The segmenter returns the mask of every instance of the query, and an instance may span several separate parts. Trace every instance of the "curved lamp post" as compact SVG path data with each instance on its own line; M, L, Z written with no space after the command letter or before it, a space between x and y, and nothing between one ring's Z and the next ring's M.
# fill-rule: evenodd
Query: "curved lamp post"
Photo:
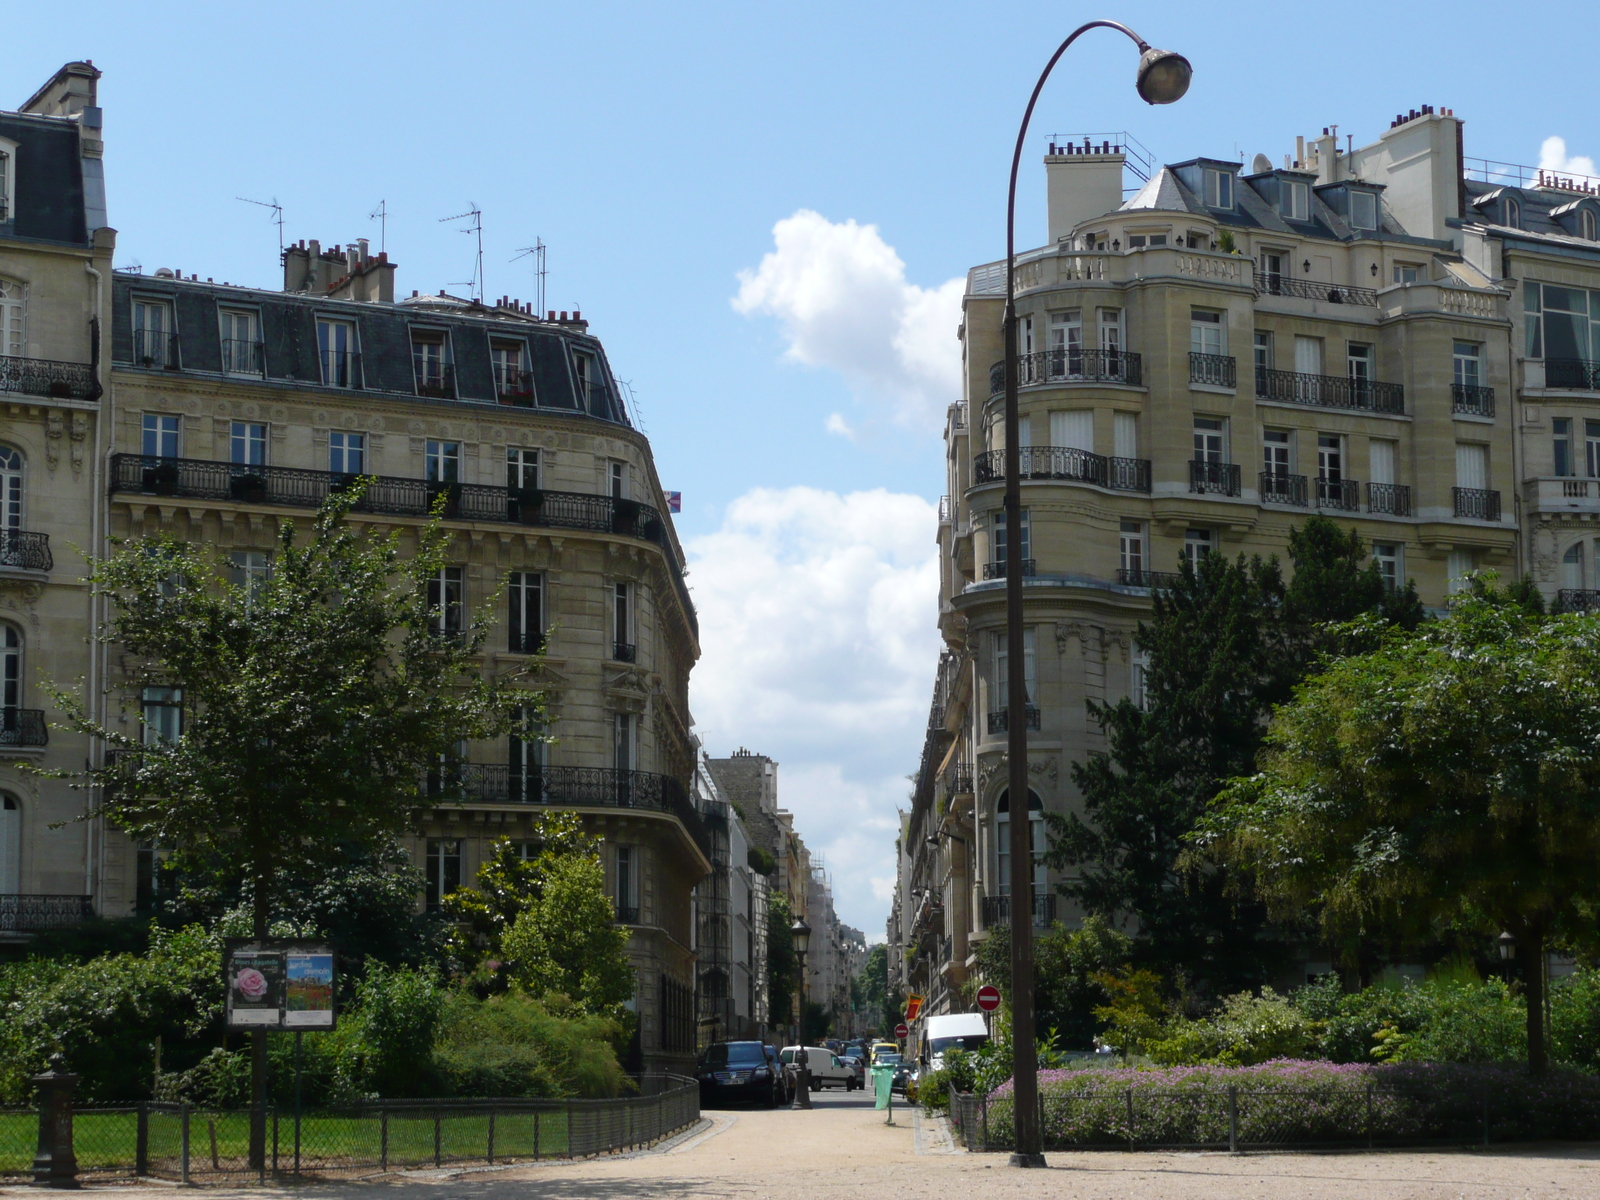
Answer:
M1141 52L1136 79L1138 94L1150 104L1166 104L1180 99L1188 89L1193 68L1182 55L1155 49L1126 26L1114 21L1098 20L1085 23L1068 36L1048 62L1031 94L1016 141L1008 190L1006 300L1004 319L1005 389L1004 423L1006 548L1006 637L1008 668L1007 718L1010 797L1014 812L1028 812L1027 689L1024 666L1023 591L1016 312L1015 307L1015 201L1020 160L1031 117L1044 84L1061 56L1085 31L1101 27L1118 30L1134 41ZM1032 992L1033 962L1032 923L1033 919L1031 821L1021 819L1009 821L1009 858L1013 865L1010 904L1015 1137L1011 1166L1044 1166L1038 1099L1037 1063Z
M797 1083L791 1105L792 1110L811 1109L810 1088L810 1077L804 1035L805 997L805 960L811 929L798 914L790 929L792 944L797 958L796 1007L796 1045Z

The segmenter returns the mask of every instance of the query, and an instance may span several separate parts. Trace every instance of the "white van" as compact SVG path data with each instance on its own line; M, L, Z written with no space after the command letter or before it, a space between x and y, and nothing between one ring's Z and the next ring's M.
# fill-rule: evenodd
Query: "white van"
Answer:
M810 1074L812 1090L819 1091L826 1086L838 1086L848 1091L864 1086L858 1069L846 1063L835 1053L825 1047L807 1046L807 1068ZM787 1066L795 1063L799 1047L790 1046L783 1049L780 1055L781 1061Z
M926 1070L940 1070L943 1064L945 1050L956 1049L974 1052L989 1041L987 1022L982 1012L933 1016L926 1018L921 1032L919 1062Z

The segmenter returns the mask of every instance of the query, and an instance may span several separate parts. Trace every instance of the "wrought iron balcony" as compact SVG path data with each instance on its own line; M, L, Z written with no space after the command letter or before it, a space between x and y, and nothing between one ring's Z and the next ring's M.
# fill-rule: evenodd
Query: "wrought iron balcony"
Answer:
M987 729L990 734L1009 732L1008 708L1002 708L987 713ZM1030 704L1025 707L1026 727L1032 730L1039 730L1041 726L1040 708Z
M1360 483L1355 480L1318 477L1316 481L1316 503L1319 508L1353 512L1360 511Z
M1256 270L1255 275L1255 289L1258 294L1289 296L1336 303L1377 306L1377 298L1375 289L1337 285L1293 277L1286 273L1267 272Z
M428 791L443 800L471 803L544 805L558 807L595 807L654 811L676 817L708 858L712 852L709 830L682 783L673 777L640 771L564 766L523 767L489 764L461 764L428 780Z
M224 339L221 344L223 373L233 375L265 376L264 343L237 339Z
M1242 493L1241 469L1238 464L1191 460L1189 464L1190 470L1190 492L1201 494L1215 494L1239 497Z
M533 632L523 632L517 635L513 635L508 638L508 652L533 655L543 653L546 642L546 635L543 630Z
M345 389L358 389L362 387L362 366L360 354L354 351L325 350L320 352L320 367L324 386Z
M414 356L414 376L417 396L442 399L455 399L454 364L424 359Z
M1117 490L1150 492L1150 460L1108 457L1075 447L1019 447L1019 473L1022 480L1062 480L1088 483ZM1004 449L982 452L974 458L974 483L979 484L1004 481L1005 473L1005 453Z
M1235 357L1194 352L1190 351L1189 358L1191 383L1232 388L1236 387L1236 362Z
M1140 587L1153 589L1174 587L1181 577L1180 573L1176 572L1153 571L1140 568L1119 568L1117 572L1117 582L1124 586Z
M659 545L667 555L690 624L698 632L697 621L664 520L653 506L603 495L524 489L372 475L356 512L427 517L437 496L445 496L445 517L451 520L501 522L537 527L585 530L636 538ZM351 486L360 476L340 473L117 453L112 460L112 491L310 509Z
M984 580L992 580L1005 579L1007 574L1007 567L1005 562L987 562L983 564L982 576ZM1036 560L1030 558L1022 559L1022 574L1025 578L1035 576L1036 572Z
M1452 409L1453 413L1491 418L1495 416L1495 404L1494 391L1492 387L1452 383Z
M1116 383L1138 386L1142 383L1142 358L1140 354L1123 350L1104 349L1100 350L1064 348L1017 355L1018 387L1055 384L1092 383ZM1003 393L1005 386L1005 364L1003 360L990 367L991 396Z
M136 328L133 332L133 361L137 366L159 369L177 369L179 365L178 353L179 347L177 335L166 331Z
M37 932L70 928L93 917L92 897L84 895L56 894L20 894L2 893L0 897L0 932Z
M984 930L1006 927L1010 921L1010 896L986 896L980 898L980 922ZM1046 927L1054 920L1056 915L1056 898L1054 894L1036 894L1032 898L1033 921L1034 927Z
M1403 386L1360 378L1311 374L1256 367L1256 395L1260 399L1310 406L1399 414L1405 411Z
M615 906L615 923L621 925L635 925L640 923L640 909L636 906Z
M520 405L525 406L532 404L534 393L532 374L527 371L508 371L496 369L496 396L502 404Z
M49 545L49 534L0 528L0 568L14 568L47 572L53 569L53 558Z
M1452 489L1454 505L1454 515L1459 518L1476 519L1497 522L1501 520L1501 509L1500 492L1493 490L1466 488L1457 487Z
M1600 362L1573 358L1548 358L1544 360L1545 387L1571 390L1600 391Z
M99 397L100 391L92 365L0 355L0 393L17 393L63 399L93 400Z
M1303 475L1271 472L1262 472L1259 476L1259 494L1262 502L1307 507L1309 494L1307 477Z
M635 663L637 659L637 645L624 642L614 642L612 648L613 652L612 656L614 661L626 663Z
M1367 501L1369 513L1398 516L1410 516L1412 511L1411 500L1411 491L1409 486L1389 483L1367 483Z
M1556 610L1562 612L1588 612L1600 610L1600 590L1586 589L1560 589L1557 594Z
M947 796L974 794L974 775L969 765L955 765L946 770L943 781Z
M0 746L15 747L43 747L48 744L49 736L44 710L22 708L6 706L0 709Z

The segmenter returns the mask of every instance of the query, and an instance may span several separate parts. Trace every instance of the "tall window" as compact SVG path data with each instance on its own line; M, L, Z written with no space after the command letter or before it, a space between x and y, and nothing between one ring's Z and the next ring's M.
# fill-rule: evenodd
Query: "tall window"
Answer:
M1449 594L1460 594L1468 589L1468 577L1475 569L1474 553L1469 550L1451 550L1447 556L1447 590Z
M509 648L512 653L538 653L543 649L544 637L543 608L543 575L533 572L510 572L508 579L509 618L508 622Z
M1568 548L1562 558L1562 588L1574 590L1584 590L1584 551L1582 542L1577 542Z
M1220 464L1225 461L1224 424L1222 418L1202 417L1194 417L1193 422L1193 439L1194 461L1204 463Z
M1074 376L1083 374L1082 355L1082 323L1080 309L1049 314L1049 372L1053 377Z
M223 371L230 374L262 374L264 367L257 315L251 310L222 308L219 315Z
M422 332L413 333L412 344L414 372L416 389L421 396L448 397L453 390L448 372L446 339L442 334Z
M1000 895L1011 895L1009 815L1009 788L997 799L995 827L996 861L996 876ZM1033 860L1031 865L1032 889L1035 899L1047 890L1041 867L1046 847L1042 804L1037 795L1029 791L1029 841Z
M5 728L14 728L17 720L16 710L21 707L22 665L22 639L17 627L5 623L0 629L0 700L5 711Z
M1373 484L1391 485L1395 483L1395 452L1397 443L1393 440L1373 439L1369 441L1369 477Z
M1216 311L1200 309L1191 309L1191 352L1206 355L1219 356L1225 353L1222 320L1222 314Z
M523 346L514 342L496 342L491 345L491 354L497 394L503 397L510 397L532 395L531 381L525 371L523 363Z
M1476 343L1455 341L1453 351L1453 382L1458 385L1476 388L1481 385L1481 346Z
M1212 530L1191 528L1186 531L1182 553L1197 570L1202 559L1212 552L1213 546Z
M512 491L535 490L539 489L539 450L530 448L507 447L507 487Z
M1261 330L1256 330L1254 334L1254 365L1257 371L1269 370L1273 368L1273 337L1271 331Z
M1142 575L1145 568L1145 554L1143 526L1141 522L1125 519L1121 520L1120 544L1120 564L1123 571L1128 573L1132 580L1137 581Z
M433 615L433 629L435 636L443 638L456 637L464 632L464 568L459 566L447 566L439 569L428 581L428 602Z
M1501 204L1501 224L1514 229L1521 229L1521 210L1520 205L1516 199L1510 196L1505 196Z
M25 316L24 287L20 282L0 277L0 355L12 357L25 357L26 342L24 320Z
M1600 421L1586 419L1584 423L1585 445L1585 454L1587 474L1590 478L1600 478Z
M349 388L359 385L355 351L356 343L354 326L348 322L318 318L317 323L317 336L323 384L330 387Z
M1006 710L1009 706L1009 654L1005 632L1001 631L995 635L995 674L997 694L991 707L994 711ZM1033 627L1025 627L1024 632L1024 683L1027 704L1032 708L1037 700L1035 673L1035 633Z
M535 708L529 707L513 708L511 728L508 735L509 760L508 765L512 791L510 798L515 801L536 802L540 800L541 775L545 762L546 741L544 727Z
M1274 477L1284 477L1290 474L1291 456L1290 434L1287 430L1263 430L1263 472Z
M256 466L266 465L267 425L236 421L231 423L230 438L231 460L232 464Z
M142 418L142 455L150 457L176 458L179 454L179 417L174 415L144 414Z
M635 882L634 847L620 845L615 848L615 907L618 919L625 923L636 923L638 919L638 906Z
M139 365L147 367L170 367L176 365L172 347L174 328L171 309L166 301L134 300L133 316L134 359Z
M1208 207L1227 210L1233 210L1233 176L1231 172L1220 170L1206 169L1204 174L1205 192L1205 202Z
M1372 231L1378 229L1377 210L1377 199L1375 194L1362 191L1350 191L1350 224L1353 229Z
M1572 437L1572 418L1552 418L1552 429L1553 474L1558 477L1565 477L1573 474Z
M1323 342L1321 338L1297 335L1294 340L1295 372L1300 374L1321 375L1323 371Z
M627 497L627 469L626 464L620 461L613 460L608 462L607 477L608 493L614 499L623 499Z
M1122 308L1101 308L1099 312L1099 325L1100 349L1109 354L1115 354L1123 348Z
M1051 446L1071 448L1092 452L1094 448L1094 414L1092 409L1053 412L1049 413L1050 441ZM1025 448L1029 443L1020 442Z
M1131 657L1130 697L1137 708L1147 712L1149 705L1148 682L1149 655L1143 648L1136 647Z
M429 839L426 844L426 861L425 876L426 882L425 901L428 910L435 911L440 908L443 897L460 888L462 877L462 842L457 839Z
M1318 479L1327 482L1337 482L1342 480L1342 438L1338 435L1318 435Z
M1398 588L1402 574L1401 559L1401 549L1399 545L1386 543L1374 543L1372 547L1373 558L1378 568L1378 572L1386 587L1392 590Z
M992 513L991 530L991 559L996 566L1003 568L1007 561L1008 545L1006 514L1004 509L997 509ZM1031 556L1031 542L1029 510L1023 509L1021 513L1021 529L1022 557L1025 563Z
M425 459L426 479L430 482L460 482L460 443L428 440L425 447Z
M1114 456L1127 459L1138 458L1138 419L1135 413L1118 412L1113 414L1113 444Z
M0 793L0 894L18 894L21 890L20 860L21 856L21 806L16 797L8 793Z
M0 148L0 223L12 221L12 212L11 197L13 193L12 170L14 156L11 150L11 143L4 148Z
M7 531L21 529L24 494L23 459L20 451L12 447L0 445L0 527Z
M1365 388L1374 379L1374 349L1371 345L1352 342L1347 344L1347 376L1358 388Z
M176 742L182 735L182 689L171 687L145 687L142 692L143 743L149 745Z
M269 552L244 550L230 551L230 578L233 585L245 591L248 603L253 605L258 599L270 575L271 557Z
M613 714L613 767L619 771L630 771L634 769L634 733L635 723L631 714L619 712Z
M1483 490L1487 488L1488 447L1484 444L1468 443L1458 443L1456 449L1457 484L1458 488Z
M585 352L574 352L573 358L579 408L593 412L596 405L591 404L591 399L597 389L598 373L593 355Z
M1286 255L1280 252L1266 251L1261 254L1259 271L1262 276L1263 291L1269 294L1283 294L1286 269Z
M334 431L329 433L329 471L336 474L357 475L365 473L365 455L366 443L364 434Z
M633 597L630 585L625 582L617 582L614 586L613 608L614 626L614 642L613 655L616 660L627 662L635 661L636 651L632 634L633 626Z
M1309 220L1309 188L1307 183L1294 180L1283 180L1281 210L1283 217L1291 220L1304 221Z

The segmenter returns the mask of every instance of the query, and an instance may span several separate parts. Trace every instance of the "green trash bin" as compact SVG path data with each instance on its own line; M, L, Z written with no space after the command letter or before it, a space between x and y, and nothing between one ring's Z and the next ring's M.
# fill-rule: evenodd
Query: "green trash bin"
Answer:
M892 1086L896 1067L890 1065L870 1067L875 1093L875 1108L881 1110L889 1108L891 1104Z

